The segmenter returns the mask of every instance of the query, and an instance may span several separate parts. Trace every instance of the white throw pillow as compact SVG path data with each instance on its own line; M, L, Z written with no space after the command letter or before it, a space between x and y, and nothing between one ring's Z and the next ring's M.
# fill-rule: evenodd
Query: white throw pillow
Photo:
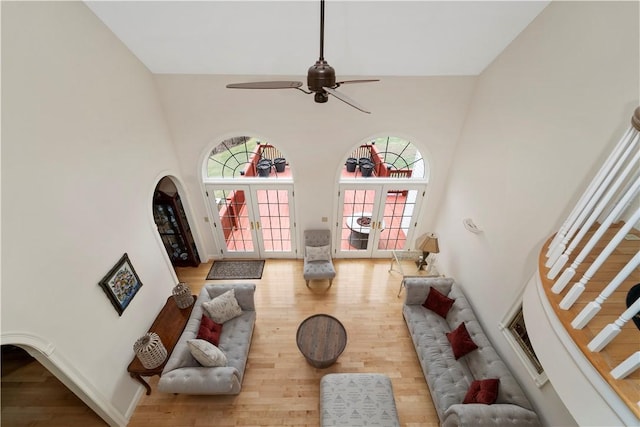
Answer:
M202 304L203 308L211 319L217 323L222 324L242 314L242 310L237 301L235 294L235 290L232 289L211 300Z
M193 339L187 341L192 356L202 365L208 367L218 367L227 365L227 359L225 354L217 347L208 341L200 339Z
M316 246L318 247L310 246L306 246L307 261L330 261L330 245L325 246Z

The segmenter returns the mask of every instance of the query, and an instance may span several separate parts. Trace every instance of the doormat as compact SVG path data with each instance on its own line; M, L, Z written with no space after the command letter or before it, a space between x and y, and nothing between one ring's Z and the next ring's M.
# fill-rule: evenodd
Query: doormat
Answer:
M214 261L214 262L207 276L206 280L218 280L241 279L261 279L265 261L263 260L223 260L221 261Z

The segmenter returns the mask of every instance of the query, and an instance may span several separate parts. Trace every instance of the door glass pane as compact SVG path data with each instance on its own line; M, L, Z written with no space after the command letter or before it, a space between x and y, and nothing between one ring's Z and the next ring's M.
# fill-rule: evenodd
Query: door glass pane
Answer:
M227 250L231 252L252 252L254 249L251 233L248 209L246 203L245 192L241 190L219 190L215 192L217 209L224 237Z
M418 193L418 190L387 190L384 202L383 226L378 243L378 249L383 250L400 250L405 248L406 239L416 205L416 201Z
M353 190L344 190L340 249L343 251L362 251L367 250L369 237L373 218L372 218L376 195L376 190L368 189L357 189Z
M291 252L290 216L289 209L289 194L288 190L277 190L257 190L256 192L261 236L265 252Z

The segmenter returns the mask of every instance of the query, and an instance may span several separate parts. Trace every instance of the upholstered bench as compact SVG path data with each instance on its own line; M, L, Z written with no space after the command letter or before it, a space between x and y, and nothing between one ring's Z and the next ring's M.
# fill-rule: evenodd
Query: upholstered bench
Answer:
M320 384L320 423L321 427L338 426L360 427L364 426L391 427L400 426L395 403L391 381L386 375L371 373L340 373L323 375Z

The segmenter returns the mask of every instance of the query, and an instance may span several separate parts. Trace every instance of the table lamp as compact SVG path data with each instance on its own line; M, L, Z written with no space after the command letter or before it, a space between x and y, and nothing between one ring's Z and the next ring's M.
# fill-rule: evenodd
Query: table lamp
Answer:
M427 233L416 240L416 248L422 251L423 255L421 259L416 263L419 270L426 266L427 266L427 258L430 253L439 253L439 249L438 238L432 233Z

